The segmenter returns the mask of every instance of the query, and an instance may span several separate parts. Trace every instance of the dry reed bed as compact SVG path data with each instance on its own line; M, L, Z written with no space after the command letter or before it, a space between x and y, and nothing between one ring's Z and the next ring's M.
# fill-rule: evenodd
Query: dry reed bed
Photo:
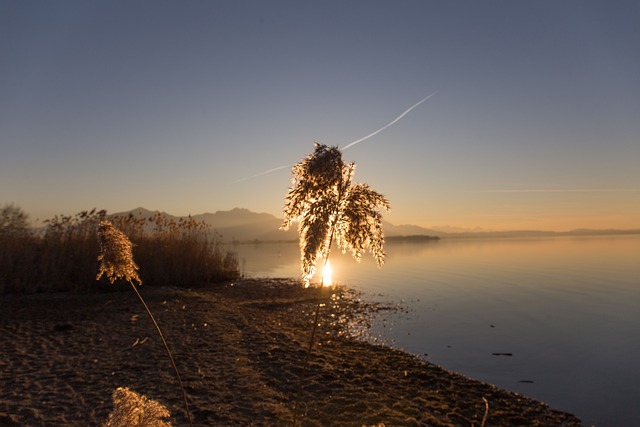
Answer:
M30 293L72 291L90 291L97 286L106 287L110 286L106 280L96 283L94 279L98 270L97 254L99 250L97 231L100 220L107 217L107 212L94 210L81 212L73 216L57 216L47 221L44 229L34 230L25 227L10 231L0 228L0 293ZM144 282L156 286L173 286L190 287L198 284L235 279L240 275L237 255L220 243L217 235L209 226L190 217L175 220L157 212L153 217L145 218L133 215L108 217L133 242L133 252L136 263L141 267L140 276Z
M101 425L112 409L111 392L124 385L167 406L175 426L186 423L179 389L160 342L131 291L96 294L54 294L0 297L0 426ZM162 327L183 376L194 421L198 426L278 426L290 423L299 370L304 357L317 289L304 289L296 282L283 280L244 281L192 291L174 288L140 288ZM375 307L360 301L354 293L341 289L325 302L319 344L312 354L303 389L303 426L359 426L383 423L387 426L481 425L486 408L483 398L490 404L486 425L579 426L581 421L571 415L549 409L547 405L464 377L423 362L403 352L358 341L346 336L346 326L355 322L365 323Z

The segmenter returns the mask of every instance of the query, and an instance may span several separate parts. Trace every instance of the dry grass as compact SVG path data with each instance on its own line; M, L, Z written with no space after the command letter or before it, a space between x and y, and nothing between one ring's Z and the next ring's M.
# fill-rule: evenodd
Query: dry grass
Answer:
M94 210L81 212L73 216L57 216L47 221L42 230L21 229L17 232L0 229L0 293L34 293L64 291L95 291L95 275L99 265L95 256L99 249L96 229L101 219L107 218L106 211ZM149 286L163 286L194 287L208 283L234 279L239 276L239 263L236 253L224 249L208 226L189 218L171 222L161 215L148 219L131 216L110 218L116 227L124 232L134 244L132 251L142 271L140 278ZM108 288L106 279L99 287Z
M154 325L162 342L178 381L183 396L185 412L186 412L190 426L192 425L186 392L177 367L172 354L168 346L161 329L144 299L133 282L135 280L140 286L142 283L137 271L139 269L133 259L132 248L132 244L125 234L113 226L111 222L107 220L101 220L97 229L100 246L100 252L97 259L100 263L99 271L96 280L100 280L103 275L113 284L116 280L123 279L128 282L144 307L150 319ZM130 405L135 409L135 402ZM145 403L138 399L139 404ZM114 396L114 400L120 396Z
M112 396L114 408L103 427L170 427L173 425L164 419L171 417L169 411L161 404L126 388L120 387L113 392Z

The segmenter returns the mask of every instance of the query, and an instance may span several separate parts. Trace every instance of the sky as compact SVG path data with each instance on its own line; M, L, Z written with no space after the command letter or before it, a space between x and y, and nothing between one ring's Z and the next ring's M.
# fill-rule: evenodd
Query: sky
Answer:
M280 216L290 179L290 167L313 151L313 141L342 148L384 127L428 95L434 95L385 130L344 150L343 159L357 163L355 181L367 183L390 199L392 210L384 217L392 223L502 230L520 229L567 230L578 228L640 228L640 3L636 1L544 0L534 2L393 0L309 1L65 1L0 0L0 206L11 202L26 211L34 221L96 208L113 213L143 207L178 215L197 214L239 207Z

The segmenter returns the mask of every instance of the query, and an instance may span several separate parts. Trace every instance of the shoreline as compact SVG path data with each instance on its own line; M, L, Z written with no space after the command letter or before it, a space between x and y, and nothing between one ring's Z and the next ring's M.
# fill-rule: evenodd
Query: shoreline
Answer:
M43 294L26 296L10 295L1 297L0 330L0 371L3 387L0 391L0 425L54 426L59 425L97 426L105 422L112 408L111 393L118 387L127 387L167 406L174 425L186 425L180 392L163 348L135 294L124 291L92 294ZM202 289L156 288L143 286L139 289L162 328L184 382L194 423L199 426L275 426L291 424L293 406L309 337L318 288L303 289L297 280L264 278L212 285ZM379 307L360 299L354 291L340 287L326 293L319 330L302 388L300 420L303 426L416 426L481 425L486 414L486 425L582 426L576 416L552 409L544 403L459 375L399 350L358 340L356 336Z

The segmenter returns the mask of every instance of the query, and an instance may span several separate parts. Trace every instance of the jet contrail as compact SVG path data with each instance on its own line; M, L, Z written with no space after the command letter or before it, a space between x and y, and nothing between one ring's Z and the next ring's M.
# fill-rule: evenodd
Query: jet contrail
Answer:
M345 146L342 150L343 151L359 143L376 135L401 120L404 116L424 102L426 101L436 94L436 91L421 100L406 110L400 115L395 119L386 125L372 133L364 137L352 142Z
M386 125L372 133L364 137L350 143L340 150L343 151L378 134L396 123L400 120L406 115L421 104L429 99L437 93L433 91L433 93L427 96L406 110L396 118L392 121ZM274 168L268 170L254 175L249 177L238 179L233 183L238 183L282 169L287 168L293 165L287 165Z
M236 180L234 183L237 183L245 181L263 175L282 169L291 167L293 165L283 165L285 166L281 166L274 168L268 170L254 175Z

